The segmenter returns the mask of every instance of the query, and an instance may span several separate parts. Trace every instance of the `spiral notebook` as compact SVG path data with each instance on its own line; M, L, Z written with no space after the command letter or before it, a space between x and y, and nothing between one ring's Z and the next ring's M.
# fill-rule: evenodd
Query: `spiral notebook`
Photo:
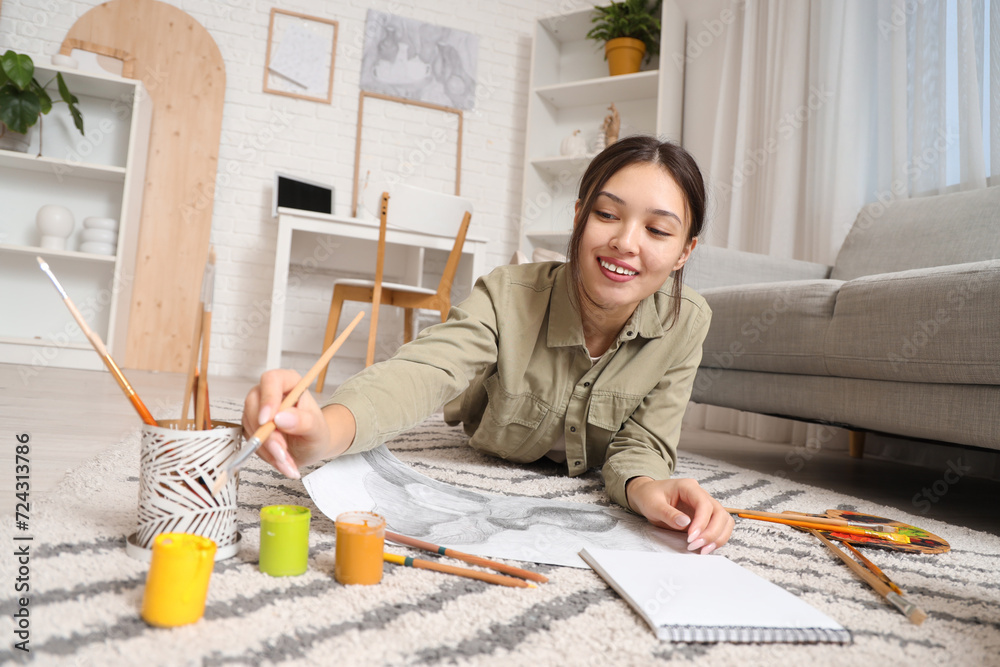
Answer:
M722 556L609 550L590 548L580 551L580 556L646 621L661 640L678 642L789 643L852 643L850 632L833 620L796 596Z

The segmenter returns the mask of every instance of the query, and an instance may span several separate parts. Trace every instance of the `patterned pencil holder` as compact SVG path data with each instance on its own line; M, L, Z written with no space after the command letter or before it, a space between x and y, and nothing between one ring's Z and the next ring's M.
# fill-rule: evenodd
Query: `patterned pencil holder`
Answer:
M214 421L212 430L180 430L179 420L159 420L159 426L143 425L141 448L137 531L127 538L128 554L142 560L151 560L153 540L160 533L187 533L207 537L217 544L215 560L221 560L237 554L241 537L236 527L238 474L231 476L227 484L213 498L211 488L226 462L240 447L242 427L228 422Z

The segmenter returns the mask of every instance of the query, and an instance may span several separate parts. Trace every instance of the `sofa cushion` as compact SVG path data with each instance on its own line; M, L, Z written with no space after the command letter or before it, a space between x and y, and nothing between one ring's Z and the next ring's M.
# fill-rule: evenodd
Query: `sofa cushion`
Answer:
M838 290L843 281L826 280L800 280L706 289L700 292L713 310L712 322L704 345L701 365L706 367L815 375L827 375L822 346L833 315Z
M1000 258L1000 186L977 190L894 201L886 205L876 202L863 207L839 252L830 277L839 280L851 280L861 276L913 269L973 262Z
M832 322L826 334L825 353L830 374L843 377L910 382L1000 385L1000 259L869 276L846 282L840 289Z

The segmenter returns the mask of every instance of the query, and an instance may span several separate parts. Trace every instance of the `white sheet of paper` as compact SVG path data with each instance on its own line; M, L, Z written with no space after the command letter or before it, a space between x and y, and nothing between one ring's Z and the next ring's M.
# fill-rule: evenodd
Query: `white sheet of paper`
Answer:
M330 59L329 44L312 32L296 24L292 24L286 30L278 47L269 64L270 70L313 92L325 90L326 83L324 77L328 73L327 64Z
M398 460L383 446L372 451L338 458L303 479L305 487L319 509L332 520L345 511L374 511L384 516L391 531L480 556L576 567L588 567L577 553L584 548L625 549L639 551L664 551L698 558L687 551L686 534L656 528L643 519L616 507L606 507L590 504L484 493L446 484L420 474Z

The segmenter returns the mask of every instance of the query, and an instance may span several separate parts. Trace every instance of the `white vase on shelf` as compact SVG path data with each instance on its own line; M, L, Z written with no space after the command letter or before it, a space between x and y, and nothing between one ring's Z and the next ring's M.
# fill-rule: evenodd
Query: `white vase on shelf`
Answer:
M587 150L587 144L579 129L573 131L573 133L562 140L560 150L560 155L568 157L578 157L586 154Z
M50 204L41 206L36 215L36 224L41 235L40 246L45 249L60 250L65 250L68 237L72 234L75 226L75 220L72 212L64 206Z
M7 150L15 152L27 153L31 147L33 128L29 128L28 133L23 134L15 132L9 128L0 125L0 150Z

